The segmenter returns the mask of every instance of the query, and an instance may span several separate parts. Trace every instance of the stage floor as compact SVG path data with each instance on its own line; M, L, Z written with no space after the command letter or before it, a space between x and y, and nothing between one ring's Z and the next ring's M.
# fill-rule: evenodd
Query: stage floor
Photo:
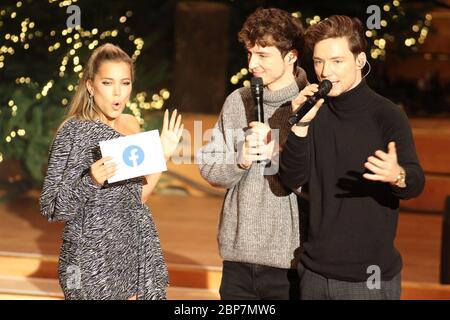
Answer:
M196 164L168 162L168 173L164 173L158 189L166 194L156 194L151 196L148 204L152 211L160 237L171 280L168 295L170 299L218 299L222 261L218 253L217 232L224 191L210 186L200 175ZM409 208L410 212L400 214L396 241L396 245L403 257L404 267L402 273L402 299L450 299L450 285L439 285L440 251L442 227L442 214L444 201L450 190L450 151L442 147L450 143L450 117L438 118L414 118L410 120L420 161L427 176L426 189L421 197L402 203L404 208ZM52 298L54 291L58 298L63 297L57 282L57 260L61 243L63 223L50 223L39 214L38 191L34 191L8 202L0 202L0 299L21 298L36 298ZM204 131L214 126L217 115L183 114L185 128L194 136L204 137ZM182 142L183 150L191 150L192 157L202 144L186 138ZM14 175L14 166L6 170L0 170L0 179L4 180L10 175Z
M222 201L222 197L204 197L164 195L152 195L149 202L160 236L165 258L168 263L209 267L221 267L221 259L218 253L217 242L217 234L218 222ZM33 192L6 203L0 203L0 252L7 253L56 257L61 243L62 223L50 223L39 214L38 193ZM402 213L400 216L396 244L403 257L404 265L402 280L417 282L439 283L439 270L442 215L434 214L422 214Z

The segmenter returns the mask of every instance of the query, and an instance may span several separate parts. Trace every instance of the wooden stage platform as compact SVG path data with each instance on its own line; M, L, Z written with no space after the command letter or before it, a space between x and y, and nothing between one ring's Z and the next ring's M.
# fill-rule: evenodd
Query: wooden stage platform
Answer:
M218 254L216 236L219 213L222 201L219 197L168 196L158 195L151 198L150 203L160 235L165 257L169 267L172 285L169 291L169 299L217 299L220 280L221 259ZM50 223L39 215L37 193L32 193L8 203L0 203L0 290L0 298L62 298L56 278L57 257L61 241L60 237L63 225L59 223ZM436 298L450 299L450 286L438 285L439 278L440 240L442 216L430 214L410 214L402 213L400 217L397 241L397 245L404 258L403 283L403 298Z
M223 190L212 188L201 178L195 164L169 164L169 174L164 174L160 184L163 190L172 190L167 194L160 193L151 196L149 202L160 236L165 258L168 264L171 283L168 293L168 299L217 299L221 275L221 259L218 254L216 239L219 215L223 199ZM400 215L396 244L403 257L404 267L402 275L403 299L450 299L450 285L439 285L440 251L444 200L450 191L450 119L411 119L419 159L427 175L426 187L422 197L401 203L403 210ZM11 201L0 203L0 299L62 299L62 294L57 281L57 260L63 223L50 223L39 214L38 191L33 191ZM184 115L185 126L190 132L194 132L194 121L202 119L202 131L212 127L217 117L213 116ZM0 167L0 178L6 172ZM183 143L194 145L186 139Z

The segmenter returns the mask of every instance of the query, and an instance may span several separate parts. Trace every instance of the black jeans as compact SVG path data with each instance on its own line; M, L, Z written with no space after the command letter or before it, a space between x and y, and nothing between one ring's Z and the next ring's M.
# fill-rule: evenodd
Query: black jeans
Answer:
M324 277L308 269L302 264L302 263L298 263L298 271L301 279L300 282L300 299L303 300L399 300L401 295L401 274L399 273L390 280L380 282L379 288L369 288L366 281L362 282L352 282L336 280Z
M220 289L221 300L288 300L299 299L299 279L297 270L293 269L284 269L254 264L228 261L223 261L222 279Z

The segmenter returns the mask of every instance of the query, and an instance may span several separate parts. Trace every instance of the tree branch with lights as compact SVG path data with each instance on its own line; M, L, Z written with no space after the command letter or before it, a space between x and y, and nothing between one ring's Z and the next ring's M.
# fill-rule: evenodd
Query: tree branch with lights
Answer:
M15 1L3 0L0 6L0 77L2 81L0 88L0 173L0 188L9 192L8 196L41 185L49 148L56 130L63 118L83 71L83 65L93 49L107 41L121 46L136 62L145 46L144 39L134 34L128 23L133 20L133 8L121 1L96 1L95 5L103 10L92 11L92 1L80 0L49 0L45 3L41 0ZM155 93L151 93L144 90L138 91L129 102L127 112L133 114L145 129L149 111L161 109L171 94L167 89L162 88ZM66 27L67 7L75 4L81 8L82 17L80 25L73 28Z

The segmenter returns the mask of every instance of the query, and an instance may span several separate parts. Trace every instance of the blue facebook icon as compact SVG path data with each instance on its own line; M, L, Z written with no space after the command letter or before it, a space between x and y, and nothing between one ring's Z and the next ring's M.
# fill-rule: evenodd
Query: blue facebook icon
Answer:
M139 147L135 145L131 145L126 148L123 153L123 159L126 165L130 166L131 167L136 167L140 165L144 160L144 154L143 150Z

